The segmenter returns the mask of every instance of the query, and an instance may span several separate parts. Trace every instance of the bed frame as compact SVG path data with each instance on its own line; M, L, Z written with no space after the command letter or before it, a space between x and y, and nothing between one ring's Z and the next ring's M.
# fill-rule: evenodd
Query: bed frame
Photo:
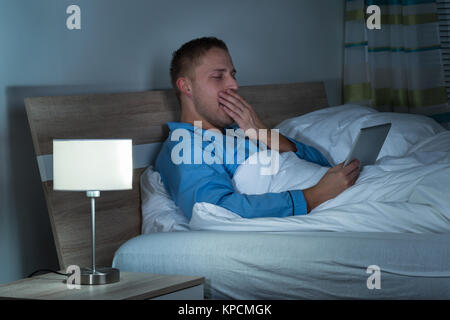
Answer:
M152 91L110 94L96 94L25 98L26 110L38 163L60 267L65 270L69 265L89 266L91 261L90 202L84 192L53 191L52 168L53 139L101 139L128 138L133 140L133 154L140 145L157 144L165 140L169 132L166 122L171 121L179 121L180 109L173 90ZM134 165L133 176L133 189L129 191L116 191L102 192L101 197L96 200L96 265L101 266L111 266L114 253L124 242L141 233L140 187L139 176L151 162L150 157L145 165ZM299 83L249 86L240 87L239 92L254 108L262 120L271 127L288 118L308 113L328 106L324 85L320 82Z

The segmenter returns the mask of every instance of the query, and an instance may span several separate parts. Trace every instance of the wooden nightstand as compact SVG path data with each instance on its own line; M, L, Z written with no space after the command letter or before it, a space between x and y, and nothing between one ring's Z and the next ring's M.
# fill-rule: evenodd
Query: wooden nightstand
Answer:
M201 300L204 296L204 288L203 290L204 277L163 275L144 273L120 272L120 282L103 285L81 285L79 289L69 289L65 282L66 277L61 275L50 273L19 280L11 283L0 285L0 299L32 299L55 300L123 300L127 299L140 300L152 299L159 300L170 300L174 299L185 300Z

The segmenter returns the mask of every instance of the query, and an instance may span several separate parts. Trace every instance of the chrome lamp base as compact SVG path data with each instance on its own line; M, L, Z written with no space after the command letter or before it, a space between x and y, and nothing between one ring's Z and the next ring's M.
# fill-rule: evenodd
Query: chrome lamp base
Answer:
M81 268L80 273L80 285L99 285L113 283L120 281L120 273L119 269L113 268L96 268L94 272L91 268Z

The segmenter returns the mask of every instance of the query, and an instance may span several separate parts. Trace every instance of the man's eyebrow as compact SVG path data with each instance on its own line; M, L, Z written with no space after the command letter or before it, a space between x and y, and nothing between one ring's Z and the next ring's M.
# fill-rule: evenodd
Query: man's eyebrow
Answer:
M216 68L218 69L214 69L211 71L216 72L225 72L228 70L225 68ZM230 72L232 73L236 73L236 69L234 69Z

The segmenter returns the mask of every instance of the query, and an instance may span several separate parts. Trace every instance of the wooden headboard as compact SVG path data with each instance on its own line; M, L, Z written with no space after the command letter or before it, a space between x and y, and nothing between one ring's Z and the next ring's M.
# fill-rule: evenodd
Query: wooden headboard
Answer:
M153 144L157 146L166 139L169 131L166 122L171 121L179 121L180 108L172 89L152 91L110 94L93 94L70 96L36 97L25 99L26 110L38 163L61 270L70 265L89 266L91 261L90 202L84 192L53 191L52 168L53 139L98 139L129 138L133 140L133 158L136 149L143 145ZM96 262L98 266L110 266L115 252L125 241L140 234L141 230L140 191L139 176L151 162L150 156L146 162L134 163L133 190L102 192L101 197L96 199ZM325 90L322 82L300 83L250 86L240 87L239 92L254 108L264 122L271 127L288 118L301 115L328 106Z

